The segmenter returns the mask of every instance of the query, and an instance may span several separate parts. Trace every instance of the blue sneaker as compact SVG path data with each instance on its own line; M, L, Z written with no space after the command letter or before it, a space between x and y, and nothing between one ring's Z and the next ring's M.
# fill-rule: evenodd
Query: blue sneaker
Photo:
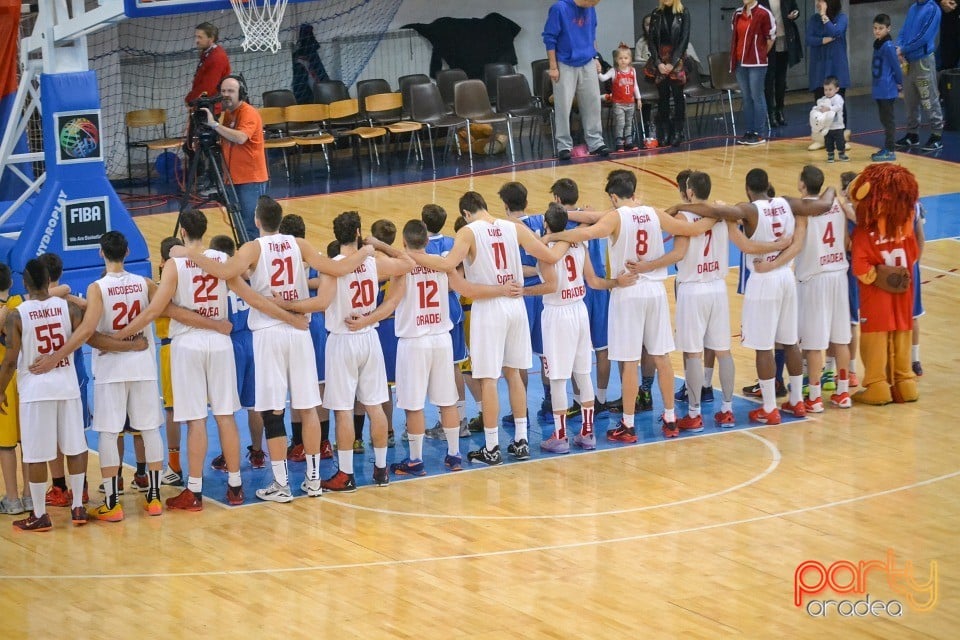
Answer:
M687 397L687 388L685 382L681 387L675 394L675 401L680 402L687 402L688 398Z
M708 387L702 387L701 396L701 403L710 403L714 402L714 390L712 386Z
M836 390L836 375L834 371L830 371L828 370L823 373L821 377L821 383L823 391L832 391Z
M896 161L896 156L895 152L883 149L871 155L871 162L891 162Z
M461 471L463 467L462 466L462 456L458 454L459 455L449 455L449 454L445 456L444 463L445 467L450 471Z
M501 419L501 423L504 428L515 428L515 422L513 414L507 414Z
M408 458L398 463L391 464L390 468L393 473L397 475L422 476L426 475L424 464L422 460L412 460Z

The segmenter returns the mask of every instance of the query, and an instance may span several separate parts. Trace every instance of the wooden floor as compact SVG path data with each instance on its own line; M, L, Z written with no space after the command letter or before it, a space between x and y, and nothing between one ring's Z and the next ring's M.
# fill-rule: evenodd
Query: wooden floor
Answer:
M463 638L800 638L949 638L960 629L960 434L951 397L960 344L952 324L960 288L960 242L948 238L927 244L921 399L917 404L827 412L804 422L435 477L347 495L230 510L211 503L203 513L148 518L137 512L141 498L126 495L127 520L117 525L97 523L71 531L63 509L54 510L55 531L44 535L14 534L9 525L0 528L0 636L12 638L210 637ZM685 166L709 171L714 179L714 198L741 201L744 172L757 165L767 168L779 193L794 194L800 166L811 161L821 164L833 184L843 170L862 168L863 161L828 166L798 143L779 141L757 148L724 148L459 179L288 201L286 209L307 217L309 237L321 246L331 239L329 222L340 210L359 209L366 225L383 216L399 223L418 215L422 203L437 202L455 216L457 198L467 188L483 192L494 213L499 213L498 187L507 179L522 180L530 190L530 211L544 210L551 182L570 176L580 184L583 204L605 207L603 176L612 168L636 168L644 202L666 206L676 201L671 180ZM937 605L927 613L904 606L902 618L846 618L833 609L821 620L794 606L794 573L800 563L883 560L891 548L899 570L912 561L916 583L926 581L933 561L938 568ZM924 195L955 192L957 165L905 156L902 162L917 173ZM906 602L877 570L866 579L870 600ZM173 226L172 214L137 219L153 247ZM737 387L753 380L752 354L737 347ZM864 595L828 593L806 598L858 601ZM870 150L855 143L850 156L866 159ZM835 573L836 584L849 583L849 572ZM96 456L91 457L91 485L96 478ZM739 317L739 298L732 296L734 317Z

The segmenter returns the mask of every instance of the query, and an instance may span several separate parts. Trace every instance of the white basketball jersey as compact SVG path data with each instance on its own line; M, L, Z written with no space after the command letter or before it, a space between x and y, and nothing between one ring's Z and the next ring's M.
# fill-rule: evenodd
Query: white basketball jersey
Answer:
M17 365L17 388L21 402L75 399L81 397L72 354L59 361L54 369L44 374L34 376L28 368L38 357L54 352L65 344L72 334L72 326L67 302L61 298L50 297L42 301L24 300L17 309L22 321L21 347Z
M125 272L108 273L96 282L100 288L103 301L103 311L96 331L105 335L112 335L125 327L149 305L148 287L145 277ZM142 332L148 343L148 348L143 351L117 352L102 352L93 349L92 371L97 383L140 381L152 381L157 379L157 370L153 324L151 323Z
M177 287L172 301L178 306L195 312L202 316L217 320L227 319L227 303L228 291L226 282L205 272L189 258L175 258L177 273ZM171 319L169 333L171 338L188 332L201 330ZM209 249L203 252L205 256L219 263L225 262L229 256L221 252Z
M473 283L487 285L499 285L510 281L523 282L523 275L519 244L517 237L517 230L514 223L506 220L497 220L492 223L478 219L468 225L475 237L475 256L473 260L468 259L464 261L465 277Z
M795 218L789 205L784 198L775 197L769 200L758 200L752 203L757 207L758 217L756 228L750 239L762 242L772 242L784 235L793 235L795 228ZM746 259L746 265L753 275L754 270L753 263L758 258L768 262L776 259L780 252L775 251L764 254L747 254ZM792 261L783 268L790 268Z
M729 268L729 252L728 229L725 221L719 221L702 235L690 237L688 248L685 255L677 265L677 282L711 282L725 279ZM682 211L680 213L688 222L697 222L702 218L690 212Z
M803 282L820 273L835 271L845 271L848 266L844 243L846 219L838 201L835 199L829 211L821 215L807 217L807 228L803 246L796 259L796 277L798 281Z
M586 256L584 244L571 244L561 259L556 263L547 267L555 269L557 277L557 287L555 291L543 296L543 304L556 306L574 304L583 300L586 290L584 282L583 269Z
M648 206L628 207L624 206L617 209L620 219L620 231L615 241L611 238L609 251L610 271L608 277L615 278L626 270L626 262L631 261L652 261L663 256L665 252L660 222L655 210ZM663 267L640 275L640 279L662 281L667 278L667 268Z
M404 294L397 308L395 316L395 335L399 338L412 338L430 335L439 335L449 332L453 326L450 318L448 277L446 273L434 271L418 265L405 276L405 287Z
M375 257L369 256L351 273L337 278L335 294L324 315L326 331L337 334L364 333L374 330L377 322L358 331L351 331L345 323L346 318L369 315L375 310L379 283ZM342 260L345 256L339 255L333 260ZM330 363L330 367L336 367L336 363Z
M275 295L289 301L308 299L309 295L306 275L299 246L293 236L278 234L263 236L257 239L260 245L260 256L257 264L251 275L250 284L254 290L267 298L271 298ZM248 326L252 331L282 324L281 320L272 317L251 307L248 318Z

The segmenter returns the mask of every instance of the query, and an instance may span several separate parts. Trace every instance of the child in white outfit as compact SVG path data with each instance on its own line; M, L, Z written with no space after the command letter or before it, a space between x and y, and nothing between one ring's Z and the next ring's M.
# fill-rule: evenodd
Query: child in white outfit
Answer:
M843 111L844 99L839 93L839 84L837 78L831 76L824 79L824 97L820 98L810 112L811 135L815 143L822 142L827 149L827 163L834 162L834 150L836 149L840 161L850 161L845 151L845 147Z

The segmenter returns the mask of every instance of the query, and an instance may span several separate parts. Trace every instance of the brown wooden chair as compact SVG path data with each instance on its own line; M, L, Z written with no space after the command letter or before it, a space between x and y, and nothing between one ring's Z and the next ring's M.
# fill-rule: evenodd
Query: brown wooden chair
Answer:
M184 138L173 138L168 136L166 128L166 110L161 108L129 111L125 116L125 131L127 152L128 178L132 180L132 172L131 149L143 149L145 153L147 176L147 187L149 192L151 184L150 159L150 151L161 151L180 148L184 142ZM160 134L160 137L147 137L143 139L131 139L132 130L151 128L153 135Z
M322 126L329 116L329 106L321 103L286 106L284 115L290 135L299 150L314 148L318 146L321 148L328 171L331 167L326 145L335 144L335 138L322 130ZM311 153L311 168L312 166L313 158Z
M384 127L366 126L355 126L348 128L346 124L356 122L359 117L359 107L357 99L347 99L329 103L329 115L327 121L329 131L335 137L355 137L359 140L365 140L368 144L368 151L371 157L380 165L379 152L374 141L387 135L387 131Z
M262 119L264 132L264 150L277 149L281 150L288 182L290 178L290 173L288 155L288 149L296 148L297 144L291 137L284 135L278 135L277 132L286 130L287 121L285 113L286 107L265 107L258 110Z
M424 127L421 123L411 120L401 120L402 108L402 96L398 91L367 96L365 100L366 112L371 126L379 126L385 128L388 133L385 146L389 150L390 134L398 136L398 148L400 143L399 136L410 133L410 145L408 149L408 160L410 151L415 147L418 151L418 156L422 162L423 157L419 137L419 131Z

